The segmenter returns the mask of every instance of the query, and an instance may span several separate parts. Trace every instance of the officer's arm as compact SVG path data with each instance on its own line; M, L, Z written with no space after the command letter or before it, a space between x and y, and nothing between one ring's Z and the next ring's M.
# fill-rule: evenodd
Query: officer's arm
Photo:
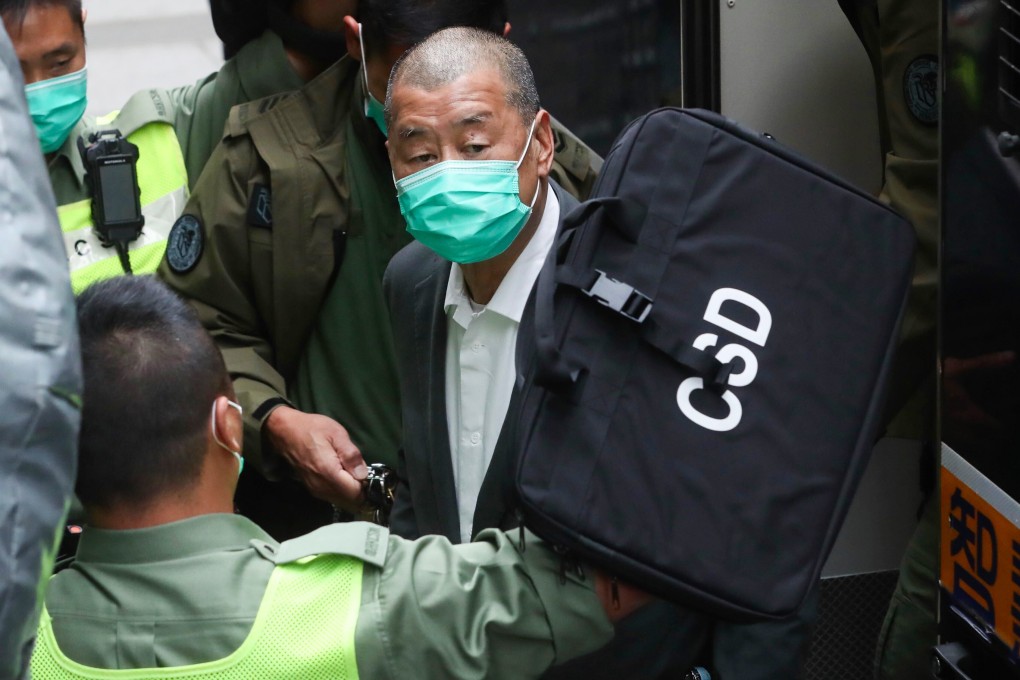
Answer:
M231 106L237 97L235 92L223 92L218 72L214 72L190 85L173 88L166 91L171 115L188 171L190 188L194 191L199 178L214 150L224 135L224 129Z
M270 320L262 318L256 303L256 283L250 278L254 260L270 258L269 231L248 228L246 218L248 183L261 172L247 137L225 139L213 153L168 241L168 249L157 274L193 304L202 323L211 334L222 351L239 400L245 411L245 452L260 469L265 470L259 448L261 419L269 415L259 408L273 400L283 400L285 381L271 364L272 350L266 333Z
M610 639L613 630L595 587L594 575L581 576L572 568L562 578L559 556L530 533L522 551L516 537L492 530L483 532L475 543L453 546L443 537L430 536L411 543L391 536L384 568L365 566L361 608L356 633L357 657L360 677L436 680L454 677L461 680L484 679L492 680L538 678L547 667L598 649Z

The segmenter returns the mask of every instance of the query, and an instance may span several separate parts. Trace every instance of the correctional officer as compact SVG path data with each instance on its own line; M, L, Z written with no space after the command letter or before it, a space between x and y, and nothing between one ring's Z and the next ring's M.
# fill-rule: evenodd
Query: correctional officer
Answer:
M133 273L152 273L162 259L167 233L183 208L189 187L197 179L216 144L220 141L229 110L236 104L299 88L341 56L343 41L338 31L331 34L339 49L329 63L285 45L270 31L245 46L218 71L192 85L171 90L151 89L138 92L118 111L99 118L85 116L87 75L84 27L86 15L79 0L0 0L0 11L21 61L30 107L47 161L59 212L74 290L79 291L91 282L123 273L126 269L113 248L103 243L93 228L92 197L97 188L86 181L87 169L78 147L79 138L87 144L94 133L116 129L138 148L137 185L145 223L138 238L130 244L130 268ZM289 34L302 35L302 44L318 44L303 36L301 17L321 25L337 24L356 5L354 1L297 0L272 13L277 24L289 26ZM131 184L114 187L122 195Z
M278 537L290 537L332 520L335 506L356 511L360 490L343 468L360 478L365 474L362 451L369 460L395 465L400 439L400 412L392 336L381 291L382 274L391 256L409 241L397 206L385 146L381 103L392 64L405 49L435 30L450 25L470 25L503 34L508 28L503 0L414 2L407 0L361 0L358 10L361 20L344 18L348 56L296 93L239 106L229 116L223 143L214 153L182 217L175 226L160 275L192 302L223 351L246 415L250 457L256 468L279 484L265 485L257 474L243 481L237 505ZM571 171L560 163L553 175L563 177ZM302 485L287 481L296 475Z
M98 119L85 116L87 76L84 25L86 15L79 0L0 0L0 12L21 64L29 108L49 169L75 292L91 282L119 274L129 268L135 273L153 272L162 258L166 238L187 197L187 177L184 162L172 125L172 111L166 107L166 99L155 92L138 93L120 111ZM104 190L117 192L117 202L133 203L138 193L145 225L130 244L129 263L118 257L117 249L93 230L93 194L104 189L95 169L89 174L91 185L86 181L86 166L78 145L80 139L88 146L95 132L115 129L139 149L135 180L127 176Z
M346 54L342 21L344 16L355 14L357 0L210 0L214 28L224 43L229 59L219 70L191 85L171 89L167 93L174 107L190 113L177 117L175 127L184 153L190 184L193 188L212 152L223 136L223 130L231 108L236 105L299 89Z
M624 617L650 598L589 569L563 571L556 553L530 534L523 545L498 532L487 532L476 545L452 546L441 537L412 542L389 536L385 528L363 522L335 525L281 545L244 517L231 514L231 497L243 466L240 412L220 353L187 304L151 277L122 277L92 286L78 298L85 389L77 489L91 516L74 563L51 579L31 668L34 679L109 678L109 669L132 670L117 677L260 678L520 679L537 677L546 667L594 648L611 637L610 621Z

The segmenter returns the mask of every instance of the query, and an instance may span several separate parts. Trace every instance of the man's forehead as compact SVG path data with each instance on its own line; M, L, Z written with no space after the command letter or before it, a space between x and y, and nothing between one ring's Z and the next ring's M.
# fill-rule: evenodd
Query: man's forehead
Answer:
M475 124L502 119L510 108L507 98L507 87L497 72L479 69L462 75L449 83L433 88L424 87L409 80L403 80L394 84L391 99L396 123L423 118L446 124Z
M44 52L68 43L75 47L84 42L83 30L79 24L72 19L66 8L60 5L36 5L29 6L20 24L12 15L5 15L2 21L15 47L32 48L32 52Z

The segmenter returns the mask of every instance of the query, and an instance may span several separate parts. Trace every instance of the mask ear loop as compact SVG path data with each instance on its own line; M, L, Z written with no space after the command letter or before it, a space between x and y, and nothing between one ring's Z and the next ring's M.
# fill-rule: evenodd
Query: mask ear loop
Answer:
M213 437L215 442L220 446L238 458L243 460L239 452L234 450L224 443L219 437L216 427L216 404L215 400L212 407L211 428ZM240 413L242 413L242 407L238 404L232 401L228 400L229 406L236 409Z
M214 400L212 408L211 427L213 437L217 444L232 454L238 462L238 478L243 471L245 460L239 451L235 451L222 442L219 437L216 428L216 401ZM232 401L228 400L228 405L236 410L243 415L243 410L240 405Z
M537 115L535 116L529 130L529 134L527 143L515 167L519 170L520 166L523 162L533 140L533 133L537 123ZM537 178L536 189L534 193L532 201L528 207L529 211L533 210L535 204L540 191L541 179Z
M515 168L518 169L522 163L528 151L533 140L533 133L537 123L537 114L535 118L534 118L529 130L528 140L520 157L516 164Z
M367 58L364 46L362 24L358 22L359 44L361 55L361 67L366 96L366 99L371 96L371 91L370 93L367 77L367 68L366 64Z

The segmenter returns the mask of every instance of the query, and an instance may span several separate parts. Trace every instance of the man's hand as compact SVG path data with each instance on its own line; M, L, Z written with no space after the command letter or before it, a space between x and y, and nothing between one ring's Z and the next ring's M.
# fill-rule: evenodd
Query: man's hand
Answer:
M595 574L595 591L610 621L615 624L630 614L656 599L650 594L596 569Z
M360 482L367 476L368 471L361 453L351 440L346 430L339 423L325 416L305 413L287 406L279 406L271 412L263 426L270 443L289 463L312 495L350 512L358 512L362 507L362 490Z

